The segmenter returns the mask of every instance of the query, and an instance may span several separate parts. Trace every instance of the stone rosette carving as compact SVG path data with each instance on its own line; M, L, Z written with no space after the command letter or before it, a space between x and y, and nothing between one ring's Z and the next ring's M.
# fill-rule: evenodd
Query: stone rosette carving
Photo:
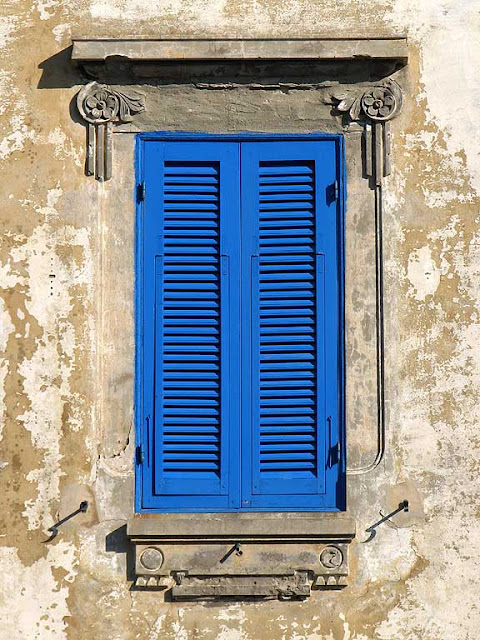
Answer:
M396 99L392 92L387 87L379 87L372 89L371 93L367 93L362 96L362 108L367 116L375 120L386 121L393 117L394 117L396 109Z
M347 113L352 121L358 121L363 117L371 120L375 122L385 122L391 120L400 113L403 101L401 87L393 80L388 80L385 82L366 89L359 93L348 93L332 94L332 98L336 103L336 109L340 112Z
M96 82L91 82L80 91L77 97L77 105L80 113L87 122L93 124L104 124L108 122L128 122L132 121L134 115L145 110L145 96L134 90L127 91L114 89Z
M77 96L77 106L80 114L87 124L86 175L95 175L98 180L107 180L111 177L112 159L112 152L111 129L113 123L126 123L132 121L134 115L145 110L145 96L134 89L124 90L114 89L108 86L94 81L82 88Z
M390 121L401 112L403 100L401 87L392 79L388 79L384 82L355 92L332 94L332 99L337 111L347 115L351 121L363 123L365 132L365 172L367 176L372 178L377 186L381 185L382 178L391 173L391 148Z

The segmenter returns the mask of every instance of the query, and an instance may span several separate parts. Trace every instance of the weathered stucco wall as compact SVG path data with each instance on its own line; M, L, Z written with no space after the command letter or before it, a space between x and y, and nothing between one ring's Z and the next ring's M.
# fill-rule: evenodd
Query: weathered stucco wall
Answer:
M0 154L2 189L0 379L2 428L1 453L1 637L25 639L198 640L472 640L478 637L480 515L478 507L478 448L480 355L479 286L480 84L475 66L479 58L480 2L469 0L388 0L329 2L322 0L240 2L85 0L22 0L2 4L1 35ZM351 585L343 591L317 594L304 602L185 604L163 603L156 592L131 591L126 576L126 542L120 529L133 510L132 428L133 332L133 135L115 134L114 180L103 185L83 174L85 131L71 105L79 79L68 63L71 35L123 36L137 35L249 37L393 35L407 33L411 59L403 77L407 106L394 127L394 170L385 183L387 358L387 457L374 473L348 480L349 511L358 521L358 537L353 549ZM371 266L373 212L367 194L363 215L349 217L347 306L349 315L349 443L351 465L366 460L371 452L374 409L372 274L361 282L357 275ZM283 130L309 130L316 125L294 107L290 112L273 92L253 111L285 108ZM380 529L374 541L365 545L363 531L403 498L411 500L413 512ZM71 520L50 545L43 544L50 525L85 499L91 503L87 513ZM228 98L231 130L245 126L245 103L241 94ZM157 128L177 127L173 105Z

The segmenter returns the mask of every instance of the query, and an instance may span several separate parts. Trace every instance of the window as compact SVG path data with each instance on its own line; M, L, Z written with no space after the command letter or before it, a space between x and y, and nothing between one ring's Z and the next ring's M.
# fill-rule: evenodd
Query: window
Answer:
M341 197L342 137L333 135L297 136L221 136L143 134L138 137L137 156L140 201L138 205L137 350L137 511L334 511L344 508L343 456L339 447L343 431L343 231Z

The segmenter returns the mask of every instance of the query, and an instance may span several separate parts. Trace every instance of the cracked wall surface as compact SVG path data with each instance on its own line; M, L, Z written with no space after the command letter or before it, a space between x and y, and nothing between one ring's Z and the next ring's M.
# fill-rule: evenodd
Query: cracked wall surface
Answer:
M480 182L480 80L476 68L480 52L480 1L472 0L385 0L329 2L322 0L170 0L7 0L0 8L0 145L2 230L0 248L0 436L1 520L0 637L28 640L370 640L477 640L480 623L479 511L480 253L479 198ZM153 592L131 591L127 570L128 546L123 527L133 511L133 145L132 133L114 134L114 179L104 185L84 176L85 131L71 103L82 83L69 62L71 36L260 37L383 36L407 34L411 61L402 74L406 108L393 126L393 173L385 181L385 291L387 370L387 454L382 465L370 474L348 479L348 511L357 521L357 539L352 545L350 586L341 592L316 593L306 602L168 603ZM373 212L371 195L347 193L347 326L350 465L363 464L372 458L375 392L372 257ZM303 97L279 92L201 92L191 103L179 87L165 89L169 107L159 117L157 129L185 126L189 119L201 128L200 107L204 108L204 128L310 131L315 127L315 91ZM406 497L412 510L381 528L368 545L366 529ZM51 544L45 544L51 524L77 508L81 500L89 500L89 510L65 523ZM359 142L353 138L350 149L356 153Z

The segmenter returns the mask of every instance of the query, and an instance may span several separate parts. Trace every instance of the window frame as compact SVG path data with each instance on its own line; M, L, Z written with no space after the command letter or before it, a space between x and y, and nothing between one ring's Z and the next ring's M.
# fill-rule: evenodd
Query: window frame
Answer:
M178 132L174 131L141 132L135 136L135 185L134 192L135 214L135 370L134 399L135 449L135 497L134 504L136 513L193 512L191 513L210 512L250 513L255 512L337 512L346 510L346 460L344 444L346 440L345 417L345 220L346 182L345 144L343 134L333 134L317 132L304 134L244 132L231 134ZM232 509L194 508L170 509L166 510L143 505L143 460L150 455L146 430L146 418L144 414L143 405L144 345L143 334L143 244L144 240L143 209L144 203L139 188L144 179L144 144L149 141L166 142L184 141L225 142L275 142L326 141L334 141L336 145L336 173L338 182L337 213L338 236L339 300L338 316L339 320L338 387L339 398L338 405L338 440L341 446L336 489L336 506L321 508L250 508Z

